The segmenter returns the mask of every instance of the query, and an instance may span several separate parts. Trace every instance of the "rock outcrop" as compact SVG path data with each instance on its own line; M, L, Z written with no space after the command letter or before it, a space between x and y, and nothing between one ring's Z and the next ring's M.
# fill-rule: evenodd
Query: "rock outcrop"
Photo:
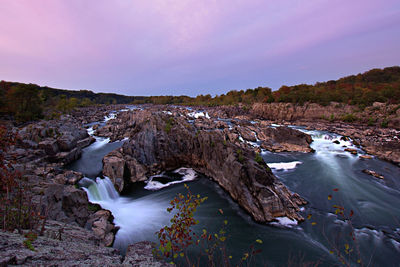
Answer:
M229 193L256 221L261 222L273 221L275 217L286 216L290 218L300 220L304 219L298 214L300 204L305 204L305 201L291 193L273 174L265 163L255 161L255 153L249 148L230 142L228 137L223 130L199 130L184 117L180 116L175 117L161 112L154 112L145 110L129 114L131 117L130 124L133 120L136 126L128 132L130 141L125 143L122 148L107 155L103 161L105 170L112 170L106 172L113 181L122 180L126 182L136 181L143 178L144 174L149 175L156 174L163 170L172 170L183 166L192 168L210 177ZM116 188L121 191L121 184L116 182Z
M52 163L65 165L79 158L83 148L94 142L94 139L88 135L87 131L76 121L71 116L63 116L60 120L42 121L30 124L19 130L18 132L19 138L18 148L25 151L20 153L26 156L20 158L20 162L27 163L34 162L35 166L39 162Z

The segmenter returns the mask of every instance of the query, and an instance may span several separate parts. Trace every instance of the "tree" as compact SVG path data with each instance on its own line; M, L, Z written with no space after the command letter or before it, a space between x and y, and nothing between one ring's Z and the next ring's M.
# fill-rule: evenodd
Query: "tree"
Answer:
M7 104L12 112L15 116L16 120L23 122L34 120L42 118L42 102L39 96L38 90L36 85L31 84L19 84L11 88L7 95Z

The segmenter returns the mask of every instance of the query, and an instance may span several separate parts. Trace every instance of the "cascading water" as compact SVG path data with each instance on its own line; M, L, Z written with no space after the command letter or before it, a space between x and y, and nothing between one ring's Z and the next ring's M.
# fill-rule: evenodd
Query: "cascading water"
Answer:
M96 181L88 178L83 178L81 184L87 193L90 202L98 204L103 208L111 211L115 219L114 220L115 225L121 227L117 233L116 238L114 243L114 247L118 248L121 252L125 251L128 245L138 241L147 240L155 241L155 237L154 233L169 222L169 218L166 209L169 204L169 195L166 195L162 192L157 192L153 194L137 198L131 197L121 197L115 189L113 183L106 176L104 179L96 178Z

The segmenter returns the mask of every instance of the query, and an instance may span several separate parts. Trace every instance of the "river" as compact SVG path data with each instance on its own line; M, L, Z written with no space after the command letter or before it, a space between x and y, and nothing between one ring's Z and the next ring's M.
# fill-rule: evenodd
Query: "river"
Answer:
M300 127L293 127L311 135L313 139L311 146L316 153L274 153L263 151L262 156L265 162L270 165L275 175L292 191L298 193L309 202L300 212L307 221L298 224L286 218L281 218L279 222L266 225L256 223L215 183L200 174L192 181L186 181L192 192L208 198L197 211L195 216L199 221L198 229L206 229L212 232L218 232L224 220L228 221L227 230L228 234L227 248L234 261L241 258L252 243L263 251L255 257L252 266L286 266L291 263L300 264L308 262L318 263L322 266L329 266L340 263L333 252L337 247L345 256L345 244L349 244L355 265L358 253L354 242L349 235L351 228L348 223L335 214L334 205L344 206L347 215L353 210L352 224L362 260L365 265L369 263L373 266L399 266L400 258L400 168L390 163L377 159L361 159L357 156L345 151L343 146L352 147L351 142L341 140L340 136L332 133L306 130ZM91 179L84 179L83 184L91 202L98 203L104 208L110 210L115 218L115 224L121 227L116 236L114 246L124 252L128 244L143 240L156 241L155 232L168 223L172 215L165 211L171 199L179 192L186 192L183 183L176 183L159 190L146 190L144 183L138 183L120 197L108 179L94 178L101 174L103 156L122 145L124 141L109 143L108 139L96 137L96 142L83 150L82 157L67 168L82 172ZM385 180L378 179L362 172L363 169L371 169L385 176ZM262 239L262 244L255 243L255 239ZM170 172L166 177L177 176ZM89 133L94 134L90 127ZM332 142L336 140L338 144Z

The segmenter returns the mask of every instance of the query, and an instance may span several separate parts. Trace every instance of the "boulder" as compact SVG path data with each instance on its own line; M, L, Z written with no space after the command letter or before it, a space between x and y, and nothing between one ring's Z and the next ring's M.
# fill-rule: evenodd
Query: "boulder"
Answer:
M96 238L100 240L100 244L103 246L108 246L108 247L112 246L115 238L115 234L118 229L112 222L114 218L109 210L99 210L90 216L88 222L87 221L87 226L92 229L94 234Z
M83 190L75 188L74 186L68 186L57 184L51 184L44 193L44 200L42 210L42 214L47 214L49 219L70 223L74 222L81 226L84 226L89 217L88 206L88 201L86 193Z

